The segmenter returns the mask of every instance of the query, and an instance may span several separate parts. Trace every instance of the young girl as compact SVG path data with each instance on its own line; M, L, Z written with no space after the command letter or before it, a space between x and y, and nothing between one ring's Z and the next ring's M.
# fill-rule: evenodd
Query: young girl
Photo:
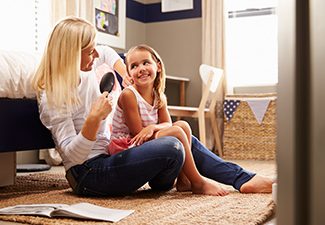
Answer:
M108 149L111 155L115 154L133 146L137 146L149 140L165 136L173 136L180 140L185 150L185 161L181 172L177 180L176 187L178 191L185 191L190 190L196 194L219 195L223 196L229 193L226 190L222 189L216 181L202 176L197 169L194 162L191 150L191 127L184 121L179 121L172 123L167 108L167 102L164 94L165 84L165 70L163 62L155 50L148 46L144 45L140 45L130 49L127 54L126 59L127 70L134 84L124 89L119 98L115 113L113 117L113 126L111 140Z

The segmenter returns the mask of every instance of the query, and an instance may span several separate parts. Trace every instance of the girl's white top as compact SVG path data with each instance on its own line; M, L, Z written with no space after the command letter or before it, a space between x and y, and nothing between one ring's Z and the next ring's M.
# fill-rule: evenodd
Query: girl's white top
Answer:
M149 125L158 123L158 110L156 106L157 104L157 99L155 94L154 105L150 105L133 86L128 86L127 88L131 90L134 94L135 95L138 107L138 111L140 115L142 124L142 127L146 127ZM125 121L123 110L117 105L116 108L113 118L112 127L112 134L111 138L113 139L117 139L121 137L131 137L130 135L130 131Z

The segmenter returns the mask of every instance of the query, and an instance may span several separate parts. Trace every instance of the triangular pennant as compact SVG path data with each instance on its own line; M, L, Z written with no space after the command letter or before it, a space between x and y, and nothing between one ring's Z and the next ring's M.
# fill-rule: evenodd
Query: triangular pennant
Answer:
M224 100L224 113L226 117L226 120L229 122L233 116L234 112L236 111L237 107L240 103L240 100Z
M255 117L260 125L261 124L268 107L269 104L271 100L269 99L266 99L262 100L247 100L247 102L255 116Z

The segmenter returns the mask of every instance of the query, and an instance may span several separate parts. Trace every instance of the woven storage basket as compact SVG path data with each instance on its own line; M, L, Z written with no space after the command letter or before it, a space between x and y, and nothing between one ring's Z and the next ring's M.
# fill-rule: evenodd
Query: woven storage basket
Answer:
M224 158L229 159L248 159L271 160L275 159L276 149L276 136L277 132L276 127L276 94L265 94L263 95L236 95L226 96L226 99L240 100L240 102L230 121L224 120L224 149L223 147ZM270 97L270 102L261 124L259 124L246 100L249 99L266 99Z

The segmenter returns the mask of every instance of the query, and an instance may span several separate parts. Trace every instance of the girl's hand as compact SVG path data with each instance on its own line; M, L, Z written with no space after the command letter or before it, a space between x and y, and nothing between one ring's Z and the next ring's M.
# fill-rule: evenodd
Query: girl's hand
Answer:
M108 92L104 91L102 95L99 96L97 100L93 103L89 116L93 116L93 118L97 118L100 120L104 120L112 110L112 101L110 96L108 96Z
M151 139L153 136L155 132L154 127L153 125L149 125L141 130L138 134L131 139L131 144L134 144L135 146L140 145L145 142Z

